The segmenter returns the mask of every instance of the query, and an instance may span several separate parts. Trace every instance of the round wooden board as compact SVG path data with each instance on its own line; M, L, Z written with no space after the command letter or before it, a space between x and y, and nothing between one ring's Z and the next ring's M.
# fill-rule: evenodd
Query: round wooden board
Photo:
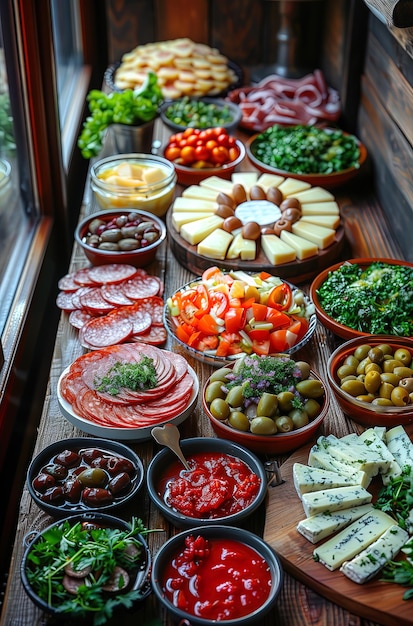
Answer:
M278 554L286 571L325 597L355 614L386 626L407 626L413 624L413 613L410 603L402 599L405 588L399 585L381 581L376 578L362 585L355 583L338 571L331 571L322 564L313 560L314 545L304 538L296 529L298 522L305 518L303 508L294 486L292 474L292 467L295 462L307 464L310 444L295 452L281 467L281 475L284 482L277 486L269 487L268 492L264 538ZM373 493L373 499L381 485L380 478L374 478L368 489Z
M240 259L226 260L216 260L197 254L197 246L191 245L182 238L176 230L172 223L172 208L167 211L166 219L168 242L173 254L181 265L198 276L202 275L203 271L213 265L218 265L224 270L265 271L275 274L281 278L293 282L304 282L310 280L337 260L343 248L345 241L344 228L340 225L336 231L335 242L317 255L304 260L299 260L279 265L274 265L270 263L264 253L260 250L257 257L254 261L244 261Z

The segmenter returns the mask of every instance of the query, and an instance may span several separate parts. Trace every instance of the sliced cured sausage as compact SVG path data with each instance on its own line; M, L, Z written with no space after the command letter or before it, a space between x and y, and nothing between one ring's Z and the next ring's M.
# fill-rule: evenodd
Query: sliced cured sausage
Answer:
M133 304L133 300L132 300L126 296L122 288L122 284L116 283L109 283L101 286L101 291L103 298L113 305L118 306L124 306Z
M117 264L113 264L101 265L90 268L88 273L91 280L100 285L110 283L118 283L127 280L137 274L137 268L131 265L125 264Z
M79 338L82 345L87 348L94 349L120 343L127 340L133 334L133 324L127 319L120 317L112 316L96 317L83 325L79 332Z
M146 276L140 275L136 275L136 276L128 280L123 283L123 290L126 296L134 300L158 295L161 287L160 279L158 277L147 275Z

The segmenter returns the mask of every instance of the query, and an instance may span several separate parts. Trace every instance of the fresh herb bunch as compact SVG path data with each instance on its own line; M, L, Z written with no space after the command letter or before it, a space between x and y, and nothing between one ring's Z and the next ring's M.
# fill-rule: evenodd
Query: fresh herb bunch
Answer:
M142 597L142 591L132 589L122 592L107 594L102 588L110 580L115 566L120 566L132 576L139 570L142 564L142 544L136 535L147 531L141 521L133 517L130 530L125 530L103 527L85 527L80 521L72 525L68 519L46 530L39 539L34 541L28 553L26 572L28 581L33 591L45 602L57 612L63 614L69 613L74 619L90 617L94 626L100 626L112 617L114 609L118 607L130 608L134 602ZM76 595L70 594L63 585L65 569L69 565L75 570L90 568L90 572L87 576L87 581L79 587ZM131 544L138 549L133 552L124 550Z
M329 174L342 171L352 167L359 167L360 148L356 138L339 130L324 129L313 126L298 125L290 127L274 125L258 135L253 144L253 152L255 157L266 165L293 173L302 174Z
M403 600L409 600L413 599L413 564L409 561L402 560L404 561L390 561L384 568L380 579L387 582L392 582L410 588L405 591L403 595Z
M243 395L246 400L257 401L261 397L264 392L277 395L283 391L295 391L295 386L302 378L302 372L297 366L294 360L287 357L275 357L254 355L250 355L243 358L238 367L234 367L233 372L227 376L228 382L224 384L227 390L239 385L243 386ZM294 408L302 408L303 404L297 392L293 401Z
M125 363L117 362L110 368L106 375L99 379L95 379L94 383L97 391L101 392L105 392L115 396L119 394L121 389L130 389L134 391L141 391L151 389L155 387L157 383L157 375L153 360L144 354L138 363Z
M344 264L336 270L330 273L317 292L320 304L326 314L339 323L355 330L371 334L383 334L409 337L413 335L413 268L401 265L393 265L383 262L374 262L364 269L357 264Z
M84 158L89 159L98 155L102 147L106 129L112 124L117 123L129 125L138 125L153 120L158 114L160 104L164 101L156 74L149 72L146 80L140 89L132 90L125 90L121 92L112 92L108 94L99 90L91 90L87 97L91 115L86 118L78 141L78 145Z
M382 487L378 495L375 506L393 517L401 528L405 529L409 534L413 529L413 519L410 519L410 514L413 509L413 475L411 466L405 466L400 475L392 479L388 485Z
M12 154L16 149L16 145L14 136L13 119L10 105L10 101L8 93L2 93L0 96L0 144L1 148L4 152Z

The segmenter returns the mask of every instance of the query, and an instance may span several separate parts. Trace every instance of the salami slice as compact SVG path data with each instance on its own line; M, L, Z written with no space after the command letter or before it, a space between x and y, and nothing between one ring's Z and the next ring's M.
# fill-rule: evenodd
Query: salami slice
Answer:
M100 285L111 283L118 283L127 280L137 274L137 270L134 266L127 264L117 264L113 263L90 268L89 273L91 280Z
M70 313L69 318L69 323L75 328L80 329L87 322L94 318L94 316L86 311L80 309L76 309Z
M79 332L79 337L81 344L85 347L93 349L97 349L126 341L133 334L133 325L129 320L112 316L105 316L93 319L83 325Z
M138 275L123 283L123 290L126 296L134 300L158 295L160 290L160 279L157 277L149 275L144 276Z
M138 335L146 332L150 329L152 322L152 318L149 312L145 311L134 305L125 306L115 310L109 315L113 316L117 316L119 318L128 319L132 323L133 329L133 335Z
M92 280L89 275L89 266L84 268L79 269L74 273L73 277L74 281L80 286L95 286L95 284Z
M93 314L98 314L102 315L110 312L114 310L114 305L107 302L103 297L100 288L96 287L85 292L79 296L80 303L82 308Z
M164 327L152 325L147 331L138 335L133 335L132 340L136 342L141 342L152 345L156 346L161 345L166 342L167 338L167 332Z
M73 300L73 292L66 291L62 291L58 293L56 300L56 305L62 310L69 312L74 311L77 307Z
M75 272L70 273L66 275L59 279L58 284L58 286L59 290L64 291L75 291L79 288L79 284L75 281Z
M133 300L127 297L124 292L121 283L110 283L108 284L103 284L101 287L101 291L103 298L113 305L118 306L124 306L133 304Z
M138 300L136 305L143 310L149 312L152 318L152 324L158 326L163 326L163 317L164 303L163 299L159 296L151 296L153 297L148 297Z

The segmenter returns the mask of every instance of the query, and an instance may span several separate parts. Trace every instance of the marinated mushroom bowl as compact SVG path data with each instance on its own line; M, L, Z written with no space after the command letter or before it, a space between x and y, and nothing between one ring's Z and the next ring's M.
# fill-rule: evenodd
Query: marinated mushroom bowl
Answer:
M329 390L317 373L310 369L310 365L304 361L295 361L289 355L279 355L270 356L249 355L234 363L216 370L206 382L203 391L203 407L215 432L218 436L235 442L258 454L280 455L299 448L313 438L325 419L329 405Z
M340 345L330 356L327 368L328 383L337 401L344 413L354 421L368 427L377 426L384 426L388 428L399 425L406 425L413 422L413 339L382 335L368 335L354 338Z
M157 251L166 238L166 228L163 221L152 214L145 211L119 209L103 211L91 214L80 221L75 231L75 239L83 251L88 260L94 265L103 265L117 263L128 264L137 267L143 267L149 264L155 259Z
M168 448L161 449L154 457L147 468L147 488L151 499L166 519L177 527L189 528L201 525L219 524L240 525L257 510L264 500L267 490L267 476L263 464L253 453L238 444L218 438L199 437L182 440L180 445L190 469L186 470L182 464Z
M265 541L255 534L244 529L223 525L215 526L200 526L183 531L167 541L154 557L151 578L152 587L159 603L176 620L196 626L207 626L212 623L221 622L228 626L243 626L259 623L276 603L283 584L283 570L277 555ZM192 575L181 576L179 572L184 569ZM181 597L187 599L183 606L179 601Z
M79 437L55 442L46 447L32 460L27 471L26 482L30 494L37 506L53 517L60 518L73 514L95 511L102 513L112 513L124 507L136 497L142 488L144 479L144 469L140 457L126 445L106 439Z
M20 569L21 578L24 590L37 607L57 619L71 619L81 623L94 623L94 617L99 614L99 624L103 624L114 615L120 617L150 594L149 574L151 563L151 556L143 534L146 530L135 517L129 523L119 518L101 513L84 513L60 519L41 531L29 532L24 539L25 550Z

